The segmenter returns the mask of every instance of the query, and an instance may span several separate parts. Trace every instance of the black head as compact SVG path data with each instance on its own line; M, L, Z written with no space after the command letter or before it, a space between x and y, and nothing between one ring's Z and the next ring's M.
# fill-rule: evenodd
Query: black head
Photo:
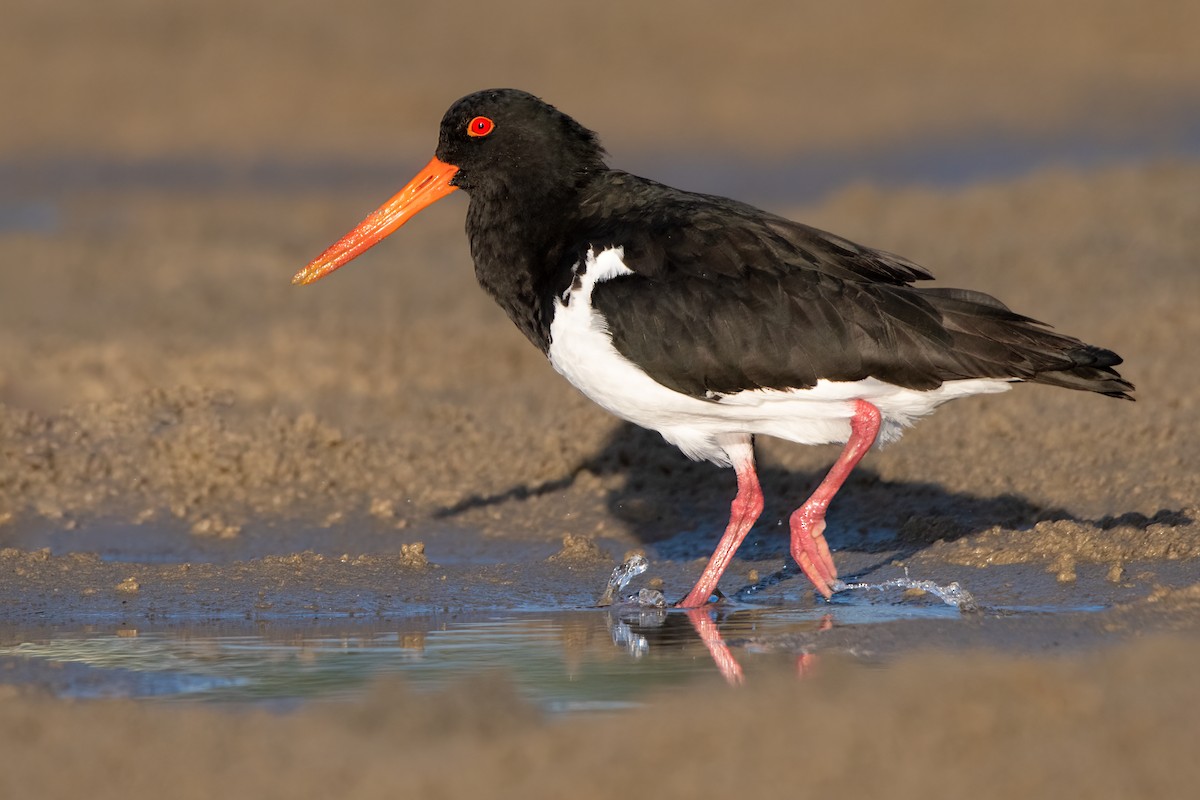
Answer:
M514 89L491 89L470 94L455 102L443 117L436 154L438 159L459 169L450 183L471 193L491 187L528 192L546 192L555 184L573 185L583 176L604 168L604 152L595 134L549 104L526 92Z
M595 134L533 95L515 89L495 89L470 94L453 104L442 120L436 155L404 188L294 276L293 283L308 284L339 268L399 228L420 210L461 187L471 195L468 230L473 221L506 219L511 224L522 221L527 233L544 224L553 209L561 208L592 175L604 170L603 151Z

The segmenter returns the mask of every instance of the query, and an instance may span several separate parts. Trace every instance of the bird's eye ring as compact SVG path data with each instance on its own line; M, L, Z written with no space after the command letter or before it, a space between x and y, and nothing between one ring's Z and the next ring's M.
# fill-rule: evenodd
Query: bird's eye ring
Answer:
M489 135L494 129L494 123L490 118L482 116L477 116L468 123L467 132L469 136L476 137L483 137Z

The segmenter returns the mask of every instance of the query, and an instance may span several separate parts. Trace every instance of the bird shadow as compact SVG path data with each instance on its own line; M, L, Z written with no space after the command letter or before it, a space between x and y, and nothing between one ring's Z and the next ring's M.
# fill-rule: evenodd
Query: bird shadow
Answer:
M608 513L639 541L653 546L658 558L688 560L710 555L725 526L736 485L732 471L689 460L655 433L630 424L621 424L598 451L560 477L536 485L519 484L493 494L471 496L434 512L435 518L450 518L475 510L569 490L585 472L598 476L622 475L622 480L605 494ZM828 511L826 537L833 550L879 554L881 560L844 577L854 579L894 560L908 558L938 541L949 542L994 528L1027 529L1040 522L1064 520L1104 530L1120 526L1144 529L1152 525L1185 526L1194 521L1184 510L1162 509L1150 517L1135 511L1093 520L1075 515L1064 508L1040 504L1012 493L989 496L951 491L935 483L918 481L886 481L874 470L860 465L847 481ZM759 460L758 472L765 499L764 511L738 554L743 558L768 560L789 555L788 518L822 480L837 451L831 448L828 463L815 470L794 470Z

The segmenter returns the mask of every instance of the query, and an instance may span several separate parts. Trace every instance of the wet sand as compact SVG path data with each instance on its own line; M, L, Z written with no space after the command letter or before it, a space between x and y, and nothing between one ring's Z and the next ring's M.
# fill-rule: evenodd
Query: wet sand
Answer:
M446 55L444 11L362 6L369 23L345 28L324 9L125 4L57 19L30 2L0 32L6 107L26 123L0 130L0 163L23 178L0 189L0 634L6 643L58 627L171 625L187 619L317 620L587 606L625 551L644 547L668 596L686 592L727 513L733 478L605 415L565 384L475 286L461 230L466 198L452 196L336 277L299 290L289 276L427 160L437 119L453 98L486 84L532 88L601 131L611 151L646 157L674 149L747 162L941 137L1171 129L1200 96L1193 3L1075 9L1016 3L974 16L945 1L907 7L903 18L822 7L739 17L735 27L693 12L679 28L668 5L631 27L612 3L603 19L542 10L525 27L486 6L487 31ZM1036 386L950 405L862 464L831 511L829 537L845 574L956 580L993 604L1104 608L1032 618L834 627L806 640L769 644L822 656L812 680L766 675L733 692L712 681L619 715L546 720L500 678L429 695L388 683L362 701L318 704L291 714L127 702L69 702L13 685L0 686L0 796L161 796L209 796L229 785L249 796L610 796L621 789L663 794L863 791L1132 797L1182 793L1195 782L1195 661L1200 621L1200 379L1192 365L1200 324L1200 162L1175 157L1073 171L1052 168L959 188L850 186L788 215L917 260L947 284L988 291L1023 313L1124 355L1137 404ZM767 511L723 586L729 594L760 585L762 602L814 604L803 580L785 572L785 539L775 526L819 479L836 450L765 442L760 452ZM168 163L195 157L232 163L410 163L397 173L301 191L267 181L209 185L53 179L57 163ZM613 56L601 86L578 56L590 46ZM393 71L402 38L423 71Z
M607 797L642 788L673 797L784 792L807 797L845 792L904 797L968 794L980 798L1063 795L1108 798L1186 796L1199 777L1193 753L1196 645L1156 640L1082 659L1020 659L1010 655L916 656L883 672L851 664L830 665L806 682L784 675L731 693L714 684L628 713L563 721L542 720L496 679L481 679L432 695L411 694L398 684L381 685L362 703L312 707L289 716L119 703L62 704L10 698L3 701L9 795L69 796L85 785L92 797L151 796L168 790L180 798L210 797L222 787L254 797Z

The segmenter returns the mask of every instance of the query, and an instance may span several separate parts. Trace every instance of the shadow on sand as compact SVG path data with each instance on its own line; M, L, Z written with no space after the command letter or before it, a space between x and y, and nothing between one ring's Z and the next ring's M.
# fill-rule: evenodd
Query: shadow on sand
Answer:
M602 476L620 474L625 479L607 494L608 510L641 542L653 544L658 557L683 561L710 555L724 527L736 487L732 470L690 461L656 433L626 423L617 428L601 450L559 478L536 485L519 484L499 493L471 496L434 514L447 519L471 510L568 490L584 472ZM1081 518L1064 509L1041 505L1011 493L988 497L948 490L931 482L883 481L873 469L860 466L850 477L830 508L826 536L833 550L881 554L883 563L909 557L938 541L952 541L996 527L1020 530L1044 521L1066 520L1104 531L1118 526L1144 529L1152 525L1183 526L1194 521L1182 510L1163 509L1151 516L1135 512L1095 519ZM758 472L766 501L764 512L743 545L743 558L776 558L788 555L787 519L824 477L826 466L810 471L788 470L759 459ZM875 569L874 565L842 578L857 580ZM837 453L831 449L830 464Z

